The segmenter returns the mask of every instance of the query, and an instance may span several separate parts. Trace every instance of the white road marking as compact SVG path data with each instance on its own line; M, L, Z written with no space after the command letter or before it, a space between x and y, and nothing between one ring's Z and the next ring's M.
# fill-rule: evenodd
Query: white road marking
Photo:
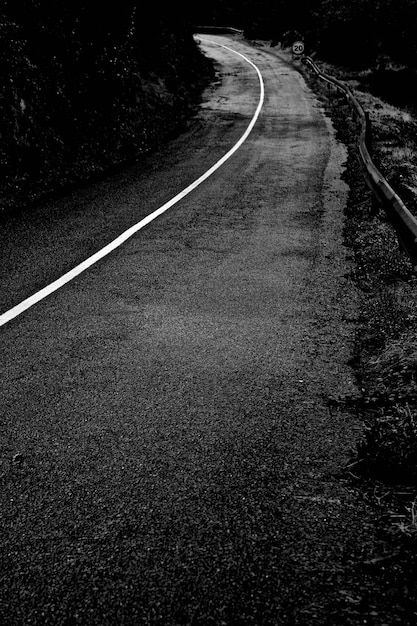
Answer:
M110 243L58 279L7 311L0 316L0 326L4 325L24 312L69 282L120 246L136 233L176 204L207 179L218 169L237 151L247 138L252 130L258 118L264 102L264 82L261 72L253 62L244 55L229 47L210 40L203 40L224 48L243 58L247 62L256 70L259 79L260 89L259 101L255 112L245 132L236 144L213 166L186 188L158 209L124 232Z

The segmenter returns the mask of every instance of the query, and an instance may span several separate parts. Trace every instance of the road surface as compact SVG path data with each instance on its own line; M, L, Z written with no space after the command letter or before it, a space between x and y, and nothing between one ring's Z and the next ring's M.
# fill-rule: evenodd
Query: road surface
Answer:
M1 327L1 540L2 551L0 619L4 625L229 624L356 624L353 614L377 611L357 578L361 559L373 555L372 511L340 474L362 429L358 420L328 399L357 393L348 363L352 349L356 297L343 244L343 211L348 191L341 178L345 155L318 101L293 67L271 52L222 37L201 37L201 47L217 64L217 81L205 94L199 111L182 135L129 169L41 206L2 225L1 313L53 282L182 191L228 152L244 134L260 102L261 82L254 67L228 47L248 57L260 71L265 88L264 104L252 131L236 152L202 184L96 265Z

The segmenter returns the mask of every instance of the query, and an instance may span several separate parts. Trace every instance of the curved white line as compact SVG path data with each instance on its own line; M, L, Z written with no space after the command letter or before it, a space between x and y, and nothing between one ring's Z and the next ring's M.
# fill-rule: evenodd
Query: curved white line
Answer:
M158 209L124 232L113 241L52 283L42 289L7 311L0 316L0 326L4 325L60 288L116 249L141 229L154 220L186 196L208 178L218 169L235 153L248 137L258 118L264 102L264 84L262 75L257 66L244 55L222 44L209 40L204 40L229 50L242 58L256 70L260 85L260 97L255 113L245 132L236 144L213 166L186 188Z

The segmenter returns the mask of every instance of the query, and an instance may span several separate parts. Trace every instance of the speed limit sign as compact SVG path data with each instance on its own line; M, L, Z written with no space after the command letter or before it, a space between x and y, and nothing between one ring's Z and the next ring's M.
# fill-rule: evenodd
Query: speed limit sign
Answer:
M292 47L292 51L294 55L302 55L304 51L304 43L301 41L297 41L293 43Z

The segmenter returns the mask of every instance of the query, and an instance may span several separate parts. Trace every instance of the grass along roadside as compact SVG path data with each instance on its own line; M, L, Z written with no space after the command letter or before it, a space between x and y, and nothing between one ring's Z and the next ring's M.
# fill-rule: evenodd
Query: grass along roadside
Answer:
M356 143L357 129L346 100L305 68L300 69L311 87L318 93L333 121L339 137L349 149L345 175L350 188L345 224L345 242L355 260L352 277L360 292L360 309L353 362L362 394L356 407L366 425L365 436L358 444L348 471L365 482L374 501L379 505L390 537L407 545L407 567L417 562L417 279L409 259L400 248L394 231L383 209L377 206L364 180L357 155ZM396 107L366 90L368 82L339 68L319 63L323 71L346 82L369 115L372 127L371 152L374 162L413 214L417 216L417 113L410 107Z

